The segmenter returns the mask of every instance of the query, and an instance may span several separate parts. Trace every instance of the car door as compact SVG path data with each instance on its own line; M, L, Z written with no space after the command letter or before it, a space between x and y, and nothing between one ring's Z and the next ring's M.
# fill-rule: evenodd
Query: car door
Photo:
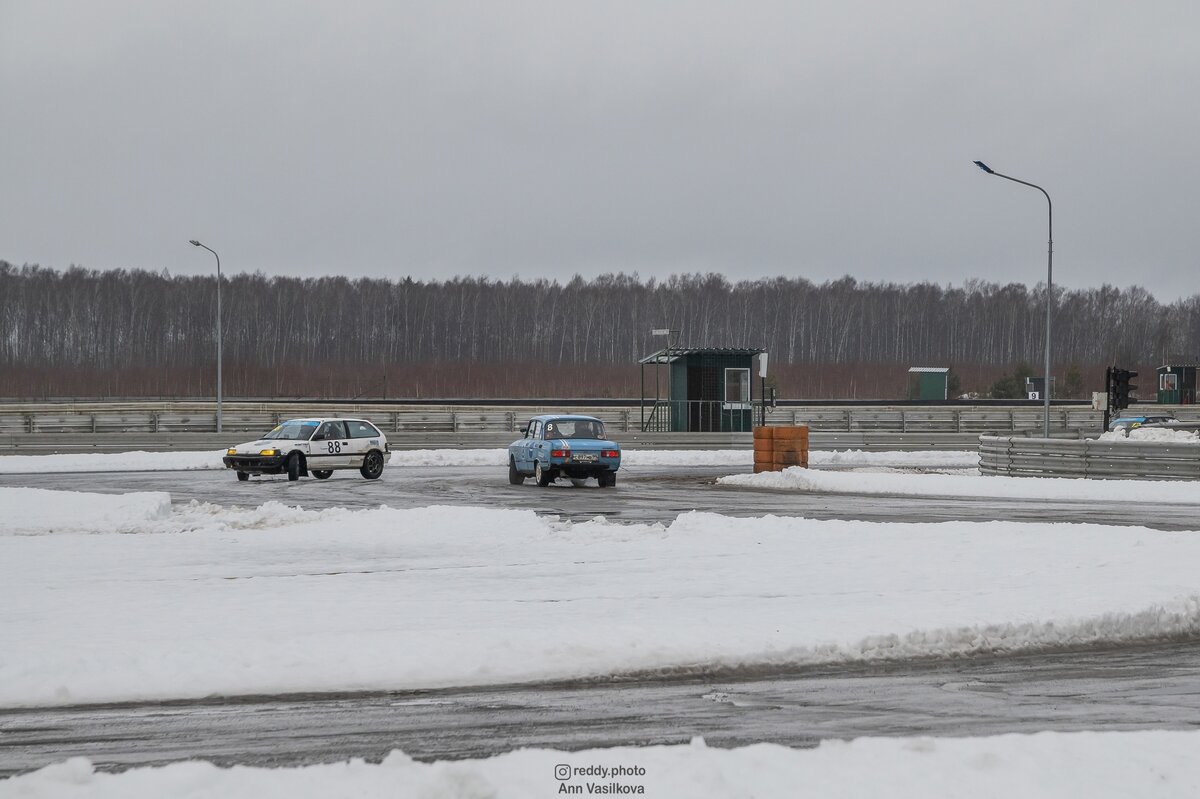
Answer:
M323 423L312 438L309 459L309 469L323 470L348 467L351 459L350 442L343 420L331 420Z
M522 461L517 468L525 471L529 471L533 470L534 450L537 441L540 437L541 431L541 421L535 419L530 421L527 427L525 438L522 443Z
M378 449L382 451L381 434L374 426L364 420L346 420L349 436L349 466L356 468L361 467L366 453L372 449Z

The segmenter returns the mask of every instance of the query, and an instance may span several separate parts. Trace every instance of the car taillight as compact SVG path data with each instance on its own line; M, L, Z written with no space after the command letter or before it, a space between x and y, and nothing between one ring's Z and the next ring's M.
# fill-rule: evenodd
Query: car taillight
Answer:
M559 450L552 450L551 456L554 457L564 458L568 456L569 452L568 450L557 449Z
M602 456L608 458L613 458L620 457L620 450L602 450Z

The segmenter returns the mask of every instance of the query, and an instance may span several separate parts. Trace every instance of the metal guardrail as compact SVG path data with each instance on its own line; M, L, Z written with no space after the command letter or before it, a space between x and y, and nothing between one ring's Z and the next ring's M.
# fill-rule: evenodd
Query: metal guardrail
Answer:
M1111 479L1192 480L1200 479L1200 444L1142 441L1071 440L1019 437L979 436L980 472L989 475L1060 477Z
M514 432L532 415L563 410L553 405L497 406L428 406L339 403L265 402L225 402L223 418L225 432L256 434L267 430L283 419L301 416L356 416L369 418L388 433L451 432ZM1043 425L1043 409L1031 407L962 406L792 406L767 409L767 425L806 425L814 432L976 433L1038 431ZM213 402L126 401L116 402L0 403L0 435L71 433L191 433L214 432L217 424ZM1052 408L1052 428L1062 431L1097 432L1102 424L1102 413L1079 405ZM604 420L612 432L637 431L641 425L639 405L624 408L610 406L572 407L570 412L592 415Z

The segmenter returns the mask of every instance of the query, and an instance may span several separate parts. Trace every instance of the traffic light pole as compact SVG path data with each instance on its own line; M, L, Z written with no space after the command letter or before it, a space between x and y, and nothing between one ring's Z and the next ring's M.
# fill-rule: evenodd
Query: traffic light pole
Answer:
M1113 411L1119 413L1129 407L1132 398L1131 394L1138 387L1130 381L1139 374L1138 372L1112 366L1106 368L1106 406L1104 420L1104 428L1107 432Z
M1102 433L1108 431L1111 420L1110 412L1113 404L1113 390L1112 379L1113 367L1106 367L1105 384L1105 405L1103 419Z

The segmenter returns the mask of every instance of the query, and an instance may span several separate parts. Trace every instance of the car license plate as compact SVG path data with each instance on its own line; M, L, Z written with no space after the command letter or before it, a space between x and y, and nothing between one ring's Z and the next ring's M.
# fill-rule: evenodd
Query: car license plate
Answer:
M590 452L585 453L581 452L579 453L574 453L572 459L577 462L598 462L598 453Z

